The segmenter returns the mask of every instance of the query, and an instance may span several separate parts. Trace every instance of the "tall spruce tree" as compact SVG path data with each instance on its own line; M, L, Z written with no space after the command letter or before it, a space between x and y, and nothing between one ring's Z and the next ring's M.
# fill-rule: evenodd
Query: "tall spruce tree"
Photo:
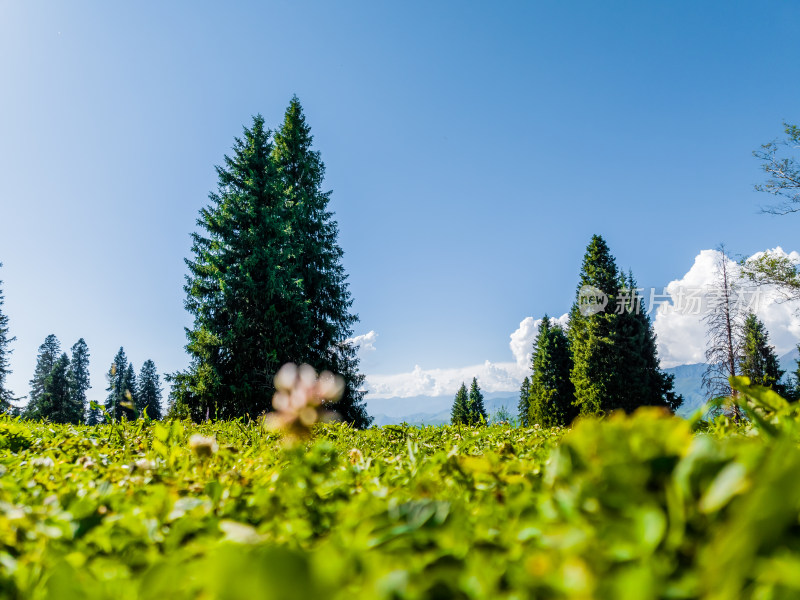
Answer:
M529 393L529 422L538 424L545 427L569 425L577 414L574 402L575 398L574 387L570 378L573 364L568 338L562 327L551 322L549 316L545 314L539 326L538 334L534 344L532 359L532 375Z
M595 235L588 246L583 261L575 301L570 313L568 336L573 358L571 377L575 390L575 406L580 414L600 414L619 409L630 411L642 405L664 406L674 410L682 403L682 398L674 393L672 377L661 371L651 322L643 308L643 301L635 293L635 282L632 276L625 277L621 275L606 243L602 237ZM587 289L601 291L606 303L595 310L582 310Z
M4 298L2 287L3 282L0 280L0 413L11 410L14 397L13 393L6 387L6 379L12 372L10 368L10 356L12 352L10 345L16 338L10 337L9 322L8 316L3 312Z
M253 124L235 144L232 157L225 157L225 165L218 168L218 192L210 194L211 204L202 210L198 224L204 232L193 234L193 259L187 261L186 306L195 319L187 334L192 362L188 370L168 377L174 383L171 410L177 414L186 413L196 420L208 418L235 418L246 414L255 415L270 410L274 375L285 362L308 363L320 370L328 369L345 376L345 394L335 408L347 422L363 428L371 422L362 403L362 376L358 374L355 348L346 342L356 317L348 312L352 303L341 264L342 251L336 244L337 228L327 207L329 194L320 190L324 169L317 153L311 150L311 136L298 101L293 99L274 146L261 116L254 117Z
M87 390L91 388L90 382L89 363L90 356L87 344L82 337L71 347L71 357L68 374L70 387L70 393L71 401L80 407L81 414L86 413L87 403L86 394Z
M45 391L45 383L56 364L61 353L60 342L54 334L50 334L45 339L42 345L38 348L37 361L33 377L29 382L31 387L27 406L23 414L28 418L36 418L42 415L41 399Z
M243 139L236 138L231 157L226 156L224 166L217 167L218 191L210 194L211 204L202 210L197 223L203 233L192 233L194 258L186 261L189 268L185 290L187 294L186 308L194 317L193 327L187 331L187 346L192 362L187 371L173 375L173 411L188 413L194 420L234 418L248 414L254 417L270 409L274 375L283 363L300 359L300 342L294 334L296 325L304 321L301 284L294 279L289 267L290 245L287 212L277 181L269 132L259 114L249 129L245 127Z
M529 427L530 392L530 379L527 375L523 380L520 389L520 393L517 410L519 423L524 427Z
M451 422L453 425L460 424L469 424L470 418L467 389L464 383L462 382L461 386L457 392L454 401L451 411Z
M132 420L136 418L133 394L135 390L135 375L132 382L133 367L128 361L122 346L115 356L107 375L109 385L107 389L108 394L105 404L106 411L110 417L116 420Z
M478 383L477 378L473 377L469 391L468 399L469 423L475 425L488 423L488 415L484 405L484 398Z
M161 419L162 414L161 405L162 391L155 363L151 360L147 360L143 365L139 375L137 392L136 397L138 403L136 408L141 416L145 414L152 419Z
M778 359L773 346L769 345L769 335L763 323L752 312L747 315L744 323L743 338L740 354L739 365L740 374L750 378L751 383L772 388L781 395L787 395L788 388L781 383L784 372L780 367Z
M294 325L301 344L301 361L310 364L320 371L326 370L343 375L346 389L334 408L345 421L360 427L368 426L372 422L363 403L365 393L362 389L364 378L359 372L356 348L347 342L358 317L350 312L353 302L348 287L346 274L342 265L343 252L338 243L338 227L333 214L328 208L331 192L322 190L325 168L318 151L312 149L313 138L299 101L295 95L286 111L281 128L276 132L272 152L282 196L287 212L291 251L287 265L299 287L305 307L304 318Z

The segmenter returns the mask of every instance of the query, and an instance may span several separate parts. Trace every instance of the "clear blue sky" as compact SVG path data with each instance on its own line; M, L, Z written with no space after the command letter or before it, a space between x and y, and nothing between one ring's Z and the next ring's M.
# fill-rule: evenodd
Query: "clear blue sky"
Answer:
M781 134L781 121L800 121L800 50L796 35L800 6L793 2L728 3L664 2L485 2L238 2L63 2L0 0L0 262L14 346L10 387L26 395L38 345L53 332L66 348L83 336L92 352L93 398L105 397L103 374L120 345L138 368L150 357L162 373L186 366L182 278L196 216L216 182L214 169L255 112L277 126L293 93L299 96L325 163L359 323L355 333L378 332L377 348L363 364L367 372L387 373L509 359L508 337L524 317L564 313L571 302L583 250L593 232L604 235L620 263L647 285L662 285L686 273L699 251L725 241L732 251L746 254L778 245L797 250L797 217L767 217L756 212L769 198L752 190L763 177L751 150Z

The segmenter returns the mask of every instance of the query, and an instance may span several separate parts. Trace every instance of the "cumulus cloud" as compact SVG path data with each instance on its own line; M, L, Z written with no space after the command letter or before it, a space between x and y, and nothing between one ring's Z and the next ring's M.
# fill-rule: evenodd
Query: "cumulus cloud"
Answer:
M664 368L684 364L704 362L706 345L704 315L708 309L709 291L716 280L720 253L715 250L703 250L697 255L691 268L682 278L670 282L664 289L666 302L659 305L654 318L654 328L658 338L659 355ZM798 302L786 302L777 290L768 288L757 289L744 287L742 296L745 306L750 306L765 325L770 335L770 341L779 355L790 351L797 343L800 336L800 319ZM779 247L768 252L788 257L800 263L800 255L796 252L786 253ZM734 275L739 272L739 266L730 260L727 266Z
M423 369L418 365L410 372L387 375L374 374L366 376L367 388L371 399L395 397L431 396L454 395L462 382L469 384L472 378L477 376L482 390L489 393L518 391L521 381L529 373L532 344L542 320L527 316L510 336L510 350L514 360L506 362L494 362L487 360L482 364L446 369ZM565 314L558 318L551 318L552 322L565 325L569 316Z
M527 369L531 362L532 354L532 346L538 332L542 319L535 319L532 317L526 317L520 324L519 328L510 335L510 348L517 364L521 367ZM561 317L556 318L550 317L551 323L560 325L566 327L568 320L568 314L564 313Z
M350 338L346 339L345 342L357 347L360 352L374 352L376 349L374 345L378 335L374 330L370 330L368 333Z

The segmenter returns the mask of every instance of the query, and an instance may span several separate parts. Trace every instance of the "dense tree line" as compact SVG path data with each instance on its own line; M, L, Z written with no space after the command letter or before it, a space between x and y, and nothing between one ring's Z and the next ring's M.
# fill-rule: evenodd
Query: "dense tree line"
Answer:
M371 422L363 404L363 376L359 374L355 347L346 342L358 317L350 312L352 301L341 260L337 224L328 208L330 193L323 190L324 166L318 152L312 149L312 136L296 96L288 107L281 127L273 135L260 114L235 142L232 153L217 170L218 190L210 195L211 203L200 211L199 232L192 235L192 258L187 260L186 307L195 320L187 333L190 368L172 375L172 412L198 420L258 415L271 410L275 374L284 363L307 363L319 371L327 370L344 376L346 389L335 408L344 420L362 428Z
M644 309L644 301L636 292L636 282L632 274L620 272L604 238L594 235L583 258L575 300L569 313L569 322L566 331L547 316L543 317L533 348L532 361L532 375L524 382L520 393L519 416L522 423L538 423L545 426L569 424L575 416L605 414L615 410L632 411L643 405L661 406L675 411L683 400L673 392L673 377L661 371L657 354L656 339L649 316ZM528 402L524 401L526 389Z
M115 357L107 376L109 382L108 395L103 412L97 403L89 403L86 392L91 388L89 371L90 357L88 346L82 337L72 347L69 355L62 351L58 337L52 334L47 336L38 351L36 368L30 383L29 400L21 415L26 419L45 419L52 422L95 425L105 422L107 418L132 420L143 415L156 419L161 418L161 401L162 389L155 365L152 360L145 361L137 382L132 363L128 362L122 347Z

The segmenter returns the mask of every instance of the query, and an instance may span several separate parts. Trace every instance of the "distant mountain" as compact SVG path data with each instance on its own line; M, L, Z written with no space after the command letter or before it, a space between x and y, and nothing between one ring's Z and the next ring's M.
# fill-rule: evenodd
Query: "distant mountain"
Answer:
M453 398L446 396L417 396L405 398L371 399L367 398L367 410L375 419L374 424L380 426L406 422L411 425L438 425L450 422L450 414ZM490 417L503 408L516 417L518 397L509 395L509 392L484 393L484 405Z
M405 398L371 399L367 396L367 410L375 419L374 424L379 426L406 422L411 425L438 425L450 422L450 414L453 398L449 396L418 396ZM665 372L675 375L674 386L675 392L684 396L684 402L677 414L683 417L689 417L706 402L706 397L702 387L702 376L706 366L703 362L667 368ZM499 411L501 407L506 409L512 416L516 416L518 397L511 392L485 393L485 406L490 417ZM788 374L795 372L800 354L796 348L779 358L781 367Z

